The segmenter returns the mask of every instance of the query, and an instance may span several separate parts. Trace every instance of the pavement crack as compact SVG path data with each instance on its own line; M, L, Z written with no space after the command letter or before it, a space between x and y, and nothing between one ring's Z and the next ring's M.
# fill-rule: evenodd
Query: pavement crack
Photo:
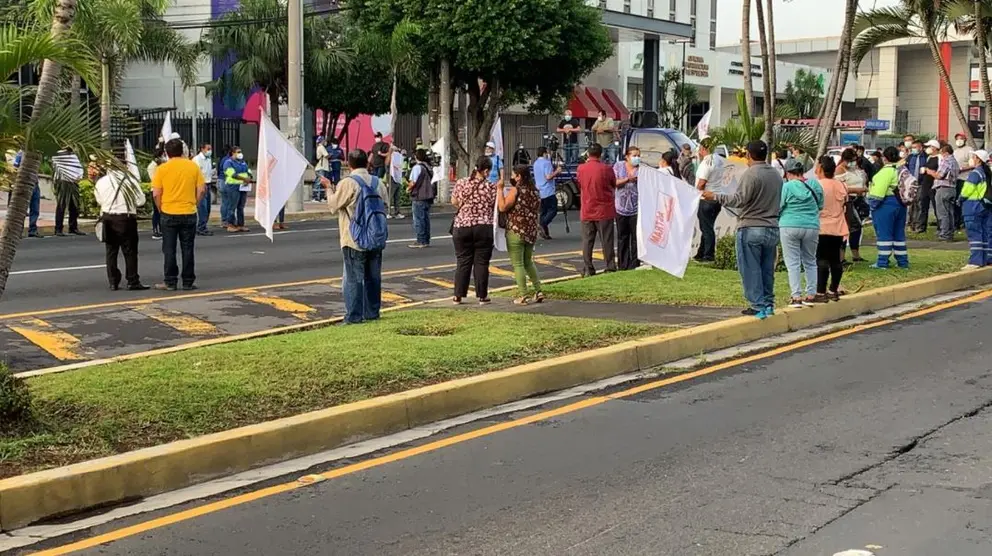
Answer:
M784 539L790 541L794 538L792 537L775 533L759 532L748 532L737 530L714 527L706 527L701 530L712 532L752 537L767 537Z
M813 527L809 533L790 540L786 546L773 554L781 554L785 552L794 545L808 538L813 536L821 530L835 522L843 518L886 492L896 485L892 485L883 489L876 490L873 494L864 500L859 502L844 510L834 517L819 526Z

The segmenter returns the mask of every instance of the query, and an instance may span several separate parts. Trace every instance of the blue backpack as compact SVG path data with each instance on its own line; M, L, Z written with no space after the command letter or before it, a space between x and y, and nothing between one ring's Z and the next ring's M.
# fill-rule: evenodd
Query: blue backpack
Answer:
M378 177L372 176L371 186L367 184L358 176L352 175L359 187L356 202L355 209L349 228L355 243L359 249L367 251L385 249L388 237L386 210L385 204L378 192Z

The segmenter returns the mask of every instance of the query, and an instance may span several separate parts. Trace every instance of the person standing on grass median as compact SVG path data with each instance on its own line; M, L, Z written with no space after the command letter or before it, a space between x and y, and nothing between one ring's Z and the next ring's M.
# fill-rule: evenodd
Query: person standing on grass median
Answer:
M94 189L95 198L100 207L106 258L106 266L110 290L118 291L123 278L118 266L118 254L123 253L125 264L125 272L123 276L126 281L126 289L132 291L148 291L149 287L141 283L138 271L138 248L139 240L136 208L145 205L146 198L140 184L140 178L136 167L133 175L117 170L111 170L97 180Z
M489 182L488 178L492 163L489 157L481 156L476 162L475 168L471 176L457 181L452 191L452 203L457 209L453 224L452 236L457 262L455 273L453 303L457 305L467 296L470 278L474 275L476 296L480 304L489 304L488 287L490 275L489 267L494 247L493 208L496 204L496 185Z
M935 140L929 140L924 146L926 157L926 161L919 175L915 176L919 182L919 193L916 210L911 216L910 225L916 233L924 234L928 227L931 201L935 177L940 165L940 157L941 143Z
M909 262L906 241L906 230L907 208L902 202L898 190L901 172L905 168L897 168L900 153L893 147L887 147L883 153L886 164L880 171L876 173L869 188L867 200L871 209L872 219L876 234L878 254L877 261L871 268L880 269L889 269L889 260L894 254L899 268L908 268Z
M597 235L600 239L607 272L616 272L614 221L616 217L615 196L617 181L613 168L601 161L603 149L597 142L588 148L588 160L580 165L577 171L577 180L579 185L581 202L580 211L582 246L584 266L582 272L583 277L593 276L596 272L593 262L593 252Z
M337 185L327 181L329 210L338 214L340 242L344 262L343 289L346 313L344 323L355 324L379 319L381 306L381 279L382 249L361 249L352 234L352 217L359 209L358 203L364 198L369 201L372 194L379 195L380 203L386 198L387 188L381 180L368 172L368 157L364 151L354 150L348 154L349 177L342 179ZM365 189L367 193L362 193L360 189ZM366 208L371 203L365 202Z
M953 154L953 148L946 144L941 147L938 157L938 170L926 170L933 181L932 190L932 196L934 207L934 211L937 217L938 235L938 241L949 242L953 241L955 226L956 185L960 172L960 168Z
M184 143L178 139L172 139L166 145L167 162L158 167L152 182L154 200L162 214L161 221L163 239L164 269L164 283L157 285L157 289L172 291L177 290L180 273L177 263L177 241L182 255L182 290L196 290L195 279L194 249L197 221L197 205L205 194L205 181L199 167L191 160L184 156Z
M968 264L963 268L967 270L980 268L992 264L992 205L987 198L989 180L992 175L989 166L989 155L987 151L978 150L973 152L970 166L974 168L970 173L963 186L960 197L966 232L969 243L970 253Z
M212 147L209 143L205 143L200 146L198 154L192 158L200 169L206 183L205 193L198 205L198 222L197 231L198 235L207 236L214 235L208 229L209 218L211 210L211 203L210 190L213 183L214 172L212 158Z
M613 167L613 171L616 178L616 190L615 197L617 241L618 245L618 269L623 271L636 269L639 265L637 254L637 225L638 203L638 187L637 182L638 172L641 162L640 150L634 146L630 146L626 151L623 160L617 161Z
M737 191L733 194L716 194L711 191L703 191L703 198L739 210L736 244L736 255L745 297L750 305L742 313L764 319L774 314L774 279L779 233L779 216L782 182L776 170L767 163L768 146L762 141L756 140L747 145L749 167L741 177Z
M842 153L840 162L836 166L834 178L847 188L849 196L846 212L849 231L847 243L850 247L852 255L852 263L865 261L860 255L860 249L862 234L862 216L858 209L859 205L863 206L864 202L863 196L866 191L867 174L859 165L859 160L855 151L846 148ZM842 264L845 257L847 245L842 245L841 252Z
M436 189L433 181L433 171L428 162L427 151L422 149L415 152L416 163L411 171L407 187L413 206L413 220L416 237L416 242L408 246L411 248L426 248L430 246L431 238L431 228L430 211L436 196Z
M700 203L697 213L701 236L700 243L694 258L697 262L713 262L715 258L716 235L715 228L716 221L721 211L720 202L703 199ZM721 183L725 169L725 160L712 152L713 142L712 138L704 138L699 145L698 152L702 161L695 173L695 180L694 184L699 191L713 191L714 186Z
M791 296L789 307L800 308L813 305L816 291L817 277L817 250L820 228L820 212L824 205L824 193L820 184L815 180L806 180L804 166L799 160L790 160L785 163L786 180L782 187L780 199L779 227L783 256L788 272ZM805 290L802 285L803 273L806 279Z
M824 156L819 159L816 169L816 174L823 193L823 204L819 216L819 236L816 251L817 276L816 291L813 301L817 303L825 303L829 301L838 301L840 294L840 284L843 272L843 242L849 231L846 210L849 192L848 188L834 177L836 169L833 157Z
M537 269L533 261L534 249L538 233L538 215L540 208L540 197L532 179L529 165L514 166L509 187L496 186L497 205L499 212L507 215L507 245L514 272L518 295L513 302L518 305L527 305L527 279L529 278L535 290L534 302L542 303L545 299Z
M533 170L536 186L541 197L540 222L540 236L546 240L551 240L550 225L554 220L557 214L558 206L556 179L563 169L560 165L556 168L552 162L547 148L542 146L537 149L537 158L534 163Z
M959 198L966 178L973 169L971 166L972 157L971 156L975 149L968 145L966 139L966 135L962 133L955 134L955 143L954 156L959 168L959 176L955 186L955 199ZM962 208L960 204L955 203L954 212L954 226L956 230L963 228ZM989 145L985 145L987 150Z

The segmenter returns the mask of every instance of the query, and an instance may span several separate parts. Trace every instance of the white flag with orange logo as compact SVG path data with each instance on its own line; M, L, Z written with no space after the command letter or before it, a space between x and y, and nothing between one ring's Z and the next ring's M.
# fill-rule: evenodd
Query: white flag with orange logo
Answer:
M264 229L268 238L273 241L273 224L278 214L293 194L308 164L306 160L282 134L263 110L260 120L258 151L257 183L254 218Z
M643 262L682 279L689 262L698 206L701 196L698 190L681 180L651 167L642 165L638 172L638 233L637 238L639 259Z

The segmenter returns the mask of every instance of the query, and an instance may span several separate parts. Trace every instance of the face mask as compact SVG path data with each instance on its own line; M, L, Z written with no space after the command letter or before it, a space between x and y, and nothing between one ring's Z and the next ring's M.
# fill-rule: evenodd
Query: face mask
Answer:
M212 155L212 151L211 150L207 150L203 152L204 156L209 157Z
M565 113L564 115L564 119L569 120L572 118L572 114L570 113Z
M485 153L485 155L490 157L494 155L494 151L488 150L486 150Z
M900 151L899 155L900 159L904 159L907 157L907 153L904 151Z
M333 143L330 145L332 149L337 149L338 147L338 145L334 143Z
M630 161L632 166L636 167L640 165L641 161L641 157L639 156L633 156Z
M957 140L955 143L957 147L962 147L965 145L965 141L963 140Z
M920 154L920 150L915 148L913 149L912 150L912 154L916 155Z
M242 161L244 157L243 153L237 153L235 156L236 159L240 161L241 159Z
M912 142L908 141L907 141L903 143L905 144L904 145L907 149L912 147Z

